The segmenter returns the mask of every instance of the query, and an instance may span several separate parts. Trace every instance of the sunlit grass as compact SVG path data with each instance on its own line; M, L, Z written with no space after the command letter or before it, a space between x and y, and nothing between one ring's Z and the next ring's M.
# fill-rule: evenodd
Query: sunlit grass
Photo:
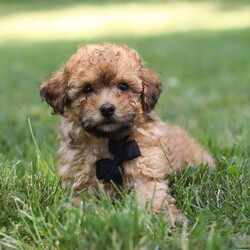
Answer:
M18 13L6 15L0 18L0 35L2 43L11 40L24 40L37 41L46 40L50 41L63 39L64 40L86 39L99 38L105 36L122 36L135 35L139 36L156 35L177 32L201 30L224 30L250 27L250 6L246 6L239 8L233 8L225 9L217 2L211 1L195 2L171 2L158 4L140 3L132 3L101 5L94 5L78 4L70 7L50 10L32 11L29 10Z

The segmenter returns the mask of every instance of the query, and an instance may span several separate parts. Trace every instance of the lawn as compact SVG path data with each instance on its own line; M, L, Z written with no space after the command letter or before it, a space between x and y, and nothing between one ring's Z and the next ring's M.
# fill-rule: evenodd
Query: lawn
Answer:
M0 108L0 249L191 249L250 249L250 68L250 1L143 1L122 3L110 0L105 4L101 1L37 1L13 1L1 0L0 5ZM176 198L178 206L188 220L187 224L177 226L175 230L170 231L169 225L161 215L157 216L147 211L140 210L137 206L134 195L127 195L124 189L122 201L111 201L103 192L102 199L91 198L89 206L85 206L84 197L81 207L73 207L70 201L71 189L62 191L60 187L60 179L56 171L56 156L58 124L59 117L50 115L50 109L40 98L38 88L40 83L67 60L80 44L89 43L107 42L126 43L139 51L149 67L157 70L164 86L164 91L156 108L158 114L168 123L181 125L213 154L217 162L217 168L212 170L205 166L191 166L180 176L172 179L172 193Z

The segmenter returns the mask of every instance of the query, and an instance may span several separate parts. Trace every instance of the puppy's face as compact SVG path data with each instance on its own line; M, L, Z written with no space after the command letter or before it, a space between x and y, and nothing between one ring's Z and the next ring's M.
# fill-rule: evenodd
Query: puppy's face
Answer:
M88 132L97 136L108 137L119 137L125 134L129 133L130 129L142 115L151 111L155 105L161 92L162 88L160 82L153 71L148 70L144 68L141 59L136 51L125 46L108 44L106 45L89 45L79 48L76 54L73 55L65 66L63 70L59 71L50 79L40 86L40 92L42 97L52 106L54 113L58 113L73 121L80 123L83 129Z

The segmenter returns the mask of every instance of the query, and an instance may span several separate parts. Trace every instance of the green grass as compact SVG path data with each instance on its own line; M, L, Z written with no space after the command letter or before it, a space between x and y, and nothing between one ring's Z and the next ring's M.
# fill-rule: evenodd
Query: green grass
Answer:
M154 36L110 36L66 41L62 40L44 41L23 40L15 41L0 42L0 126L0 249L181 249L225 249L250 248L250 127L250 59L250 28L240 28L232 30L195 30L187 32L163 32ZM156 108L160 116L167 122L180 125L185 128L214 155L217 161L217 167L214 171L204 166L187 168L181 176L172 178L172 193L176 198L178 207L188 219L188 225L179 225L174 231L170 231L169 224L163 220L163 215L156 216L148 211L142 211L137 206L134 195L127 195L124 189L122 201L110 200L103 191L102 200L92 197L89 206L85 206L87 197L83 197L83 204L79 207L73 207L70 201L71 190L61 191L60 179L56 171L56 140L59 117L50 115L50 110L39 96L38 85L69 58L79 43L105 41L125 43L137 49L150 67L158 70L165 89ZM28 2L13 2L13 14L21 6L25 9ZM246 6L242 0L237 7L235 2L230 1L238 12ZM222 1L218 1L219 5L226 9L226 4ZM2 1L2 6L8 6L8 1ZM48 3L44 2L42 6L45 10ZM66 0L62 6L67 7ZM189 3L194 5L197 0Z

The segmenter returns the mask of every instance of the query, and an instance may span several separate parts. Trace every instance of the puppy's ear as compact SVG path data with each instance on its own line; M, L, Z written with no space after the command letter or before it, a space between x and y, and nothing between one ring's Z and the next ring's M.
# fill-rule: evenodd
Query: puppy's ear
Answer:
M141 69L140 75L140 79L141 79L143 84L142 103L143 108L144 112L149 112L153 109L156 104L161 93L163 89L162 85L156 74L153 70Z
M41 84L40 87L40 94L43 100L45 100L53 109L53 114L63 114L64 109L64 105L65 105L67 101L66 92L67 85L65 72L61 71L58 71L47 81Z

